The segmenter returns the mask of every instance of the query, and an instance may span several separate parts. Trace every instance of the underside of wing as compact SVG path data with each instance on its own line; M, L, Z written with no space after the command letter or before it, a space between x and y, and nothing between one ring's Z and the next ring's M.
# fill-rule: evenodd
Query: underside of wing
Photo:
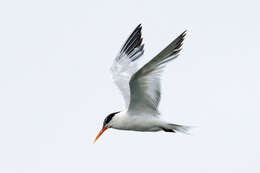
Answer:
M179 36L164 49L156 56L133 75L130 81L130 91L131 93L129 106L128 111L149 112L153 115L159 115L158 107L160 100L161 96L160 83L160 77L164 67L170 61L178 57L184 38L187 32L185 31Z
M125 102L126 108L129 106L130 98L130 93L129 82L132 75L137 71L137 67L136 60L143 55L144 51L143 49L144 45L142 43L142 35L141 31L142 29L141 24L139 24L125 42L122 47L119 53L115 59L112 65L111 70L112 75L115 83L121 92L124 98Z

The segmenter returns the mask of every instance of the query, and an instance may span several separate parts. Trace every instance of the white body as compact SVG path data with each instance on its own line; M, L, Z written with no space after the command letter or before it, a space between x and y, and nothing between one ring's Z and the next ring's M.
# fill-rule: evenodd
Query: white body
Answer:
M123 130L145 131L158 131L162 130L161 126L165 126L166 123L162 122L159 117L150 115L134 115L129 112L125 111L124 111L115 115L113 119L111 120L110 124L111 128Z

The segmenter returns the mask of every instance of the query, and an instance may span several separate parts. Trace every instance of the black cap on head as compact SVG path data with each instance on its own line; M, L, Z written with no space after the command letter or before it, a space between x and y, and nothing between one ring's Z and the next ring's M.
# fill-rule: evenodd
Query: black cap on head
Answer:
M119 112L115 112L110 114L105 118L103 123L103 127L110 122L115 115L121 111L117 111Z

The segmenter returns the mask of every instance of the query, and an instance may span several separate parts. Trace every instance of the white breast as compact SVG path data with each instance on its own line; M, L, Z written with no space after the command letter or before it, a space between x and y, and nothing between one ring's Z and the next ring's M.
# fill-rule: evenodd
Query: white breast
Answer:
M129 112L124 111L117 114L116 114L111 123L111 128L123 130L143 131L157 131L161 130L160 125L162 123L158 117L156 117L149 115L130 115Z

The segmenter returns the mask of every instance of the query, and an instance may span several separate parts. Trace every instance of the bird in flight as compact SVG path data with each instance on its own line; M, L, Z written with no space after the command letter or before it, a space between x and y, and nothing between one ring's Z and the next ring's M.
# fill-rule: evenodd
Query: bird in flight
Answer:
M144 52L144 44L142 44L142 32L141 34L142 27L140 23L134 30L125 42L113 63L111 69L112 76L115 83L123 95L125 103L125 110L112 113L107 116L104 120L102 129L95 138L94 143L102 135L105 130L112 128L122 130L128 130L146 132L146 131L153 132L157 131L174 132L172 133L179 132L187 133L189 127L170 123L161 119L158 107L161 97L160 77L164 68L169 62L178 57L181 50L182 44L186 34L186 30L181 34L164 49L141 68L137 70L137 62Z

